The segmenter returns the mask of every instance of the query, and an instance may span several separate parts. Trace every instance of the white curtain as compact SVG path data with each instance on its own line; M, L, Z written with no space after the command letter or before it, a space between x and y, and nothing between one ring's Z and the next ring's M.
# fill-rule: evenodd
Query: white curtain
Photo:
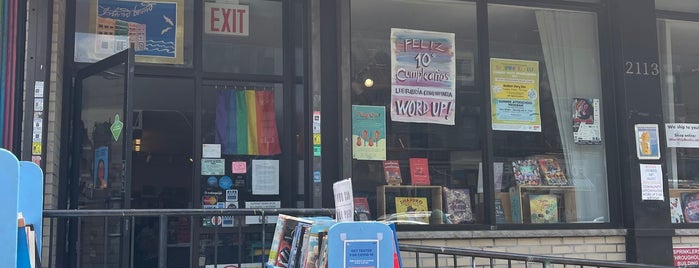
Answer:
M573 142L573 114L572 107L574 98L598 98L603 106L600 73L596 18L594 14L551 10L536 10L536 16L551 92L565 160L565 165L569 179L576 183L576 208L578 221L591 221L602 217L605 222L609 220L605 154L604 138L601 145L578 145Z

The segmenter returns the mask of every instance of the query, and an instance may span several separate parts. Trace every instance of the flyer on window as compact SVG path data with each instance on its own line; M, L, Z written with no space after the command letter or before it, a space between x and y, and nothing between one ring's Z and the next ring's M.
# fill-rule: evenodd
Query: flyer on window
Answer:
M455 103L456 71L454 33L447 33L391 28L391 106L390 110L392 121L454 125Z
M573 98L573 132L574 142L577 144L601 144L600 110L599 105L599 99Z
M491 102L492 130L535 132L541 132L541 123L539 85L539 62L522 60L491 58L490 72L491 86Z
M635 133L637 152L637 156L639 160L655 160L660 159L660 152L659 133L657 124L635 124Z
M352 105L352 132L353 158L360 160L386 160L386 122L385 107L381 106L374 106Z

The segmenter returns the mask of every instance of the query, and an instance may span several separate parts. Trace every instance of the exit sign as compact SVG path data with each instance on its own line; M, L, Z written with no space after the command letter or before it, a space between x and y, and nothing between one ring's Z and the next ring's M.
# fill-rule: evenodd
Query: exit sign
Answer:
M205 33L210 34L242 36L249 36L249 21L250 15L248 6L242 5L218 3L205 3L204 14L204 23Z

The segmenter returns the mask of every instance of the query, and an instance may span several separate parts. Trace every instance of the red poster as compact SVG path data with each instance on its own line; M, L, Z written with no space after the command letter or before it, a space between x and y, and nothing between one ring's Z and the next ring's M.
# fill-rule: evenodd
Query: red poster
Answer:
M411 177L411 185L430 185L429 169L428 162L428 158L410 158L409 161Z

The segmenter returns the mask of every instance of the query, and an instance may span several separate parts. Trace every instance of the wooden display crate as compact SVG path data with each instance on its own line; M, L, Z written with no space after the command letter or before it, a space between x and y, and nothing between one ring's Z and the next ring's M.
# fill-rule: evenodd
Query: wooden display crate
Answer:
M428 209L432 212L430 218L430 224L443 224L442 216L443 212L442 205L442 186L422 186L400 185L383 185L377 187L377 217L388 216L387 214L391 214L396 213L394 199L396 197L426 197L428 200Z

